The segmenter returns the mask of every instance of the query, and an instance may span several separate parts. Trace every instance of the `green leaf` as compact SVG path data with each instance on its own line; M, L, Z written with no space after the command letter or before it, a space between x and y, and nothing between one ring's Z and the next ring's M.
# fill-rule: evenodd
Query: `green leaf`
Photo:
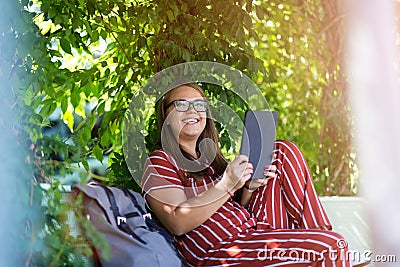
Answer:
M174 21L175 17L174 16L173 11L169 10L167 12L167 16L169 20L170 21Z
M187 62L190 62L191 60L191 56L190 52L186 49L183 49L182 51L182 55L183 59Z
M101 136L100 143L103 147L107 147L111 144L110 137L110 132L107 130L103 132Z
M116 27L118 26L117 19L115 16L113 16L109 19L110 21L110 25Z
M68 107L68 99L65 95L65 97L61 98L61 109L62 113L65 113L67 111Z
M102 28L100 32L100 36L101 36L103 40L106 40L108 36L108 33L103 29Z
M70 100L73 107L75 108L79 105L80 101L80 94L78 90L73 90L71 93Z
M91 37L91 41L93 42L97 42L99 39L99 34L97 30L94 30L92 33Z
M87 172L89 172L90 168L88 162L86 158L82 158L82 161L81 162Z
M63 51L65 51L67 53L72 55L71 48L71 46L69 40L65 38L61 38L60 41L60 45Z
M67 124L70 130L73 131L74 119L74 117L71 111L66 110L63 115L63 120L67 121Z
M101 162L102 162L103 158L103 152L101 148L97 145L94 146L92 151L94 156L95 156L95 158Z
M43 106L40 111L39 113L42 117L46 118L50 116L53 113L57 106L55 102L51 99L50 99L43 101Z

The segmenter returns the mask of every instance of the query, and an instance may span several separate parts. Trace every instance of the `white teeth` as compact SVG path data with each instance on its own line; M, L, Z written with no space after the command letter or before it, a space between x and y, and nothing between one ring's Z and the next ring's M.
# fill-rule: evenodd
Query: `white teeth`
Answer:
M190 118L183 121L186 123L191 124L197 123L199 120L195 118Z

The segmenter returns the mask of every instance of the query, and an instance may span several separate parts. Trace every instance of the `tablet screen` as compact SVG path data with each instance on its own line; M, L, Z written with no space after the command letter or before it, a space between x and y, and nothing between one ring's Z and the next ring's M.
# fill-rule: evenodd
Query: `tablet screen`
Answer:
M249 157L249 161L253 164L254 172L251 178L264 178L264 170L265 166L270 165L272 160L273 148L275 139L277 118L278 114L276 111L261 111L247 110L245 116L244 129L242 135L242 139L240 153Z

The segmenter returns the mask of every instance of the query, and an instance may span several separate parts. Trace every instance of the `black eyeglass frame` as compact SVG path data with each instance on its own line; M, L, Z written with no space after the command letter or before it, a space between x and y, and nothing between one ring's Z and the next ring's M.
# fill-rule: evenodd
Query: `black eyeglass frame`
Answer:
M165 106L165 110L169 108L172 105L174 105L175 110L179 112L185 112L189 110L191 105L192 105L195 111L200 112L206 112L208 109L208 105L209 107L208 101L201 99L194 100L192 101L184 99L178 99L172 101ZM179 101L181 101L189 103L186 110L178 110L176 106L176 103ZM201 102L204 104L205 110L197 110L195 104L197 102Z

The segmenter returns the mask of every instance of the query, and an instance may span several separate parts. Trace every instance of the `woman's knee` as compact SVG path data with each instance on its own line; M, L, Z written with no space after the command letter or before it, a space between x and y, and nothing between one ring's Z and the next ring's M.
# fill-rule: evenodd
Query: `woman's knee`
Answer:
M303 158L303 154L298 146L293 142L285 140L276 140L274 145L275 151L278 155L277 156L281 153L286 155L288 156L290 155L294 157L299 158L297 157Z
M275 149L290 149L299 150L298 146L293 142L287 140L278 139L277 141L276 139L274 143Z

